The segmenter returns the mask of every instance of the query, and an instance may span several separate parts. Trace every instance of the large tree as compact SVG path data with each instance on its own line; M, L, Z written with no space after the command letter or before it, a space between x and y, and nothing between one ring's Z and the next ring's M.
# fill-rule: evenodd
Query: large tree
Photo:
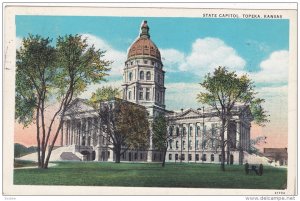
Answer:
M264 99L257 98L256 95L257 94L254 89L254 84L247 75L243 75L239 76L234 71L230 72L224 67L218 67L212 74L208 73L200 85L207 91L198 94L197 99L200 103L206 104L213 108L217 112L217 116L219 117L221 122L220 131L221 162L221 170L225 172L225 150L226 142L224 134L232 118L232 109L238 104L244 106L249 106L253 116L256 123L260 125L264 125L264 123L268 121L268 116L266 112L261 105L264 101Z
M26 126L32 123L36 123L36 132L38 159L39 168L48 168L48 164L54 145L62 127L62 119L71 101L86 89L87 85L101 82L109 69L110 62L103 59L104 51L96 50L94 46L88 46L86 39L82 39L81 35L67 35L63 37L58 37L55 47L51 45L51 39L38 36L29 35L29 37L23 39L22 47L17 51L16 74L16 97L15 116L18 122ZM52 115L46 114L46 108L53 103L57 104L57 108ZM53 127L56 121L57 127ZM52 140L49 139L52 134L53 136Z
M153 128L153 134L152 138L155 149L159 150L163 155L162 167L166 166L165 165L166 151L167 153L168 146L170 142L174 137L172 134L172 132L171 130L168 134L168 119L162 114L160 114L154 118L152 126Z
M103 86L103 87L96 89L96 91L92 93L92 95L89 101L89 102L95 109L99 109L99 103L105 101L113 100L116 98L121 98L121 92L119 88L115 88L111 86Z
M138 149L142 149L146 150L148 146L149 133L149 129L148 114L146 108L121 99L115 99L110 101L102 102L100 108L99 112L100 122L101 120L100 126L104 134L103 135L106 139L109 144L114 146L108 148L112 149L116 157L115 162L120 164L121 155L128 150Z

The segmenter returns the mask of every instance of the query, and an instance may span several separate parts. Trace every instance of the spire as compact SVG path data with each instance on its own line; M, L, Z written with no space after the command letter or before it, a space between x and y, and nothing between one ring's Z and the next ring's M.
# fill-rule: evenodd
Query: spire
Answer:
M150 38L149 29L148 25L146 20L144 20L141 26L140 38L141 37L146 38Z

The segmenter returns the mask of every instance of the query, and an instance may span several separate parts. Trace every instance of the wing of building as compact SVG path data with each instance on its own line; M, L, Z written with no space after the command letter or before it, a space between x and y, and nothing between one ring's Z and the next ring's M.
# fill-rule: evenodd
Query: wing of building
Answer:
M149 121L152 122L154 117L160 114L166 115L170 121L168 130L170 137L166 159L169 162L219 163L221 156L219 148L219 134L220 121L215 111L210 108L184 109L177 111L172 111L166 110L165 99L166 89L164 85L165 79L165 73L159 49L150 38L148 22L143 20L140 30L139 36L128 49L127 59L124 66L122 91L124 100L144 107L148 110L149 116ZM97 126L99 123L98 112L89 105L86 100L80 99L75 99L64 117L64 122L61 137L61 146L71 148L76 156L80 156L81 160L114 161L115 157L111 150L112 146L107 140L106 134ZM241 164L247 160L245 157L250 148L250 132L252 117L248 106L236 106L233 110L233 116L225 133L225 137L227 149L226 159L232 164ZM156 150L153 145L151 135L149 141L150 146L148 150L128 150L122 156L121 161L138 161L157 162L162 160L162 153Z

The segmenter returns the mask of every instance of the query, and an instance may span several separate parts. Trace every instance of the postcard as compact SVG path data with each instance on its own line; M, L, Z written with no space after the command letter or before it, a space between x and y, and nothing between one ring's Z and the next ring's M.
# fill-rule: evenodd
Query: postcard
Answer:
M297 194L297 121L297 12L295 3L266 3L262 4L240 3L143 4L49 3L34 3L18 4L4 4L3 87L3 127L3 191L6 196L23 195L248 195L291 196Z

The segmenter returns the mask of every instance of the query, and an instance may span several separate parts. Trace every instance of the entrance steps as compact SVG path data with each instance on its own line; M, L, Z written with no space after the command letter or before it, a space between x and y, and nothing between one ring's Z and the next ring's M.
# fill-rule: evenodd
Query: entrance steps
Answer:
M67 160L80 161L83 159L83 155L80 153L75 151L74 145L70 145L72 146L66 146L58 147L52 151L50 158L50 161L63 161ZM37 162L37 152L20 157L21 158L17 158L21 160L26 160L33 161ZM46 154L47 156L47 151Z

